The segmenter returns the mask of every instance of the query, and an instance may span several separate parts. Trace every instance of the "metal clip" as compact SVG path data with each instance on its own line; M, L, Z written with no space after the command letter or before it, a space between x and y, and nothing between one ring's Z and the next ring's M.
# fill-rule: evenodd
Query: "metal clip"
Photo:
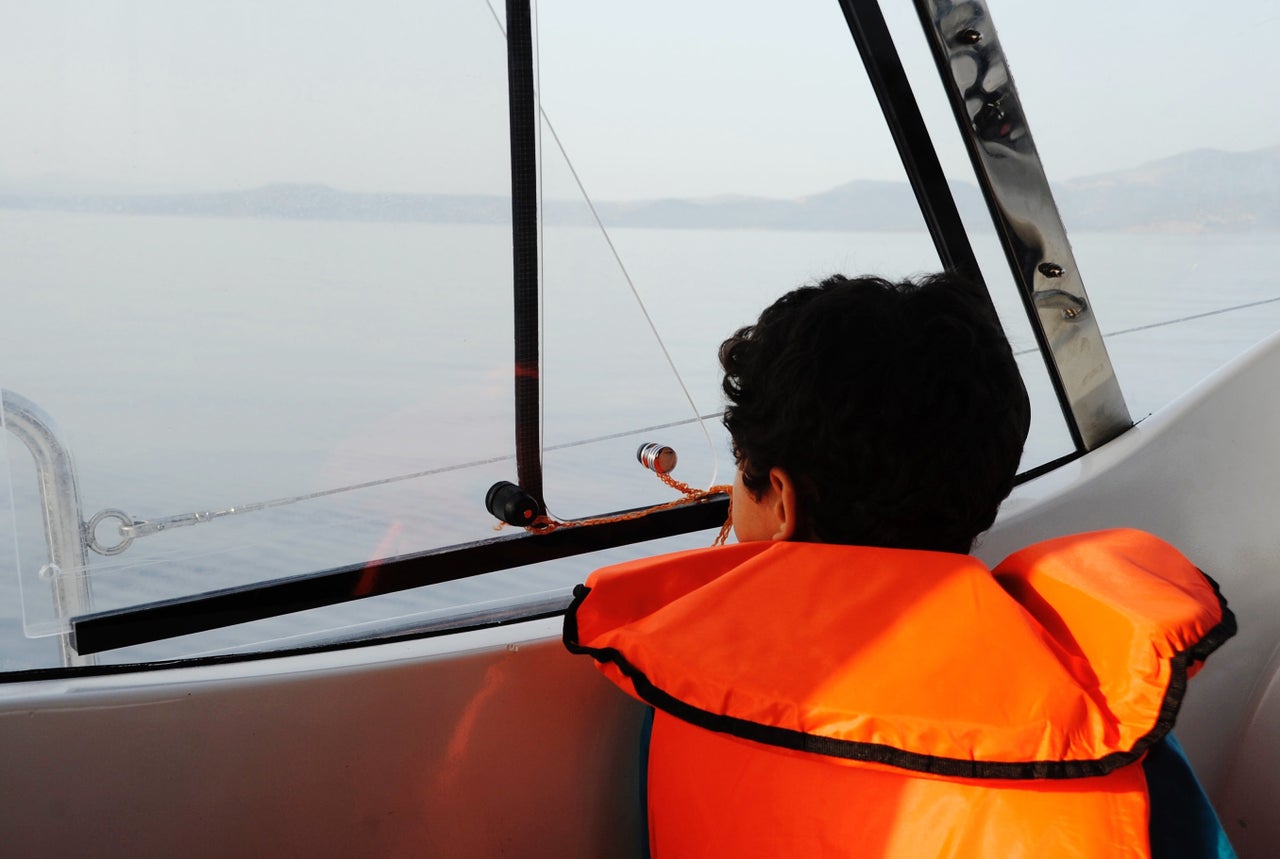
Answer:
M210 521L220 514L205 511L169 516L153 520L137 520L120 509L104 509L95 514L85 526L85 542L88 548L99 554L109 556L123 553L137 538L147 536L174 528L194 525ZM97 539L96 532L99 525L106 520L114 520L119 522L118 532L121 538L115 545L105 546ZM234 508L229 512L236 512Z
M150 535L174 528L195 525L213 519L213 514L206 512L194 512L165 517L153 520L136 520L127 525L121 526L121 533L131 539Z

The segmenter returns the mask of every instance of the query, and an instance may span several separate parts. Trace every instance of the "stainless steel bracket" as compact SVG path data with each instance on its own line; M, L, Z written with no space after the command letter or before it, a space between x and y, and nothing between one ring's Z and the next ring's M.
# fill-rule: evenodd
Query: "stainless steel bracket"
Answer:
M986 4L980 0L915 0L919 14L989 208L1078 449L1093 450L1131 427L1132 422L1081 278Z

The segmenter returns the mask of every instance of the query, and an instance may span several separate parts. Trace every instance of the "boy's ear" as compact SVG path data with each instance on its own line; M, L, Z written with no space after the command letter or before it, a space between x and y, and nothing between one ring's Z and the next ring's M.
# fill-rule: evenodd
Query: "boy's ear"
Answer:
M797 531L798 521L798 511L795 485L788 473L779 467L772 467L769 473L771 491L766 496L771 507L770 512L777 529L770 539L784 541L793 539Z

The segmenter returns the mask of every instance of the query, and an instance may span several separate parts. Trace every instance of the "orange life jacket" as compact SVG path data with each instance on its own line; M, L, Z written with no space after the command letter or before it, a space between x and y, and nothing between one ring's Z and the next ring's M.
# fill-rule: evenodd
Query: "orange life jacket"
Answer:
M1171 729L1189 676L1236 628L1215 585L1171 546L1142 531L1116 530L1050 540L1018 552L991 572L974 557L944 553L802 543L746 543L637 561L594 572L566 616L565 641L571 651L590 654L615 684L656 707L648 776L650 846L655 856L1147 857L1147 787L1138 760Z

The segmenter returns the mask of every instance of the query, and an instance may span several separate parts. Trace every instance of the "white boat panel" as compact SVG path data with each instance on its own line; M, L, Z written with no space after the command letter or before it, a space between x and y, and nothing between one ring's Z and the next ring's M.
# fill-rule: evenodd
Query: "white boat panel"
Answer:
M1276 856L1280 851L1280 815L1276 814L1277 800L1280 796L1280 667L1280 648L1278 648L1261 676L1258 693L1245 707L1245 723L1233 748L1228 773L1217 804L1224 823L1242 857Z
M559 645L557 620L440 638L244 663L0 686L1 828L5 855L190 856L283 855L338 856L624 856L638 852L637 753L641 709Z

